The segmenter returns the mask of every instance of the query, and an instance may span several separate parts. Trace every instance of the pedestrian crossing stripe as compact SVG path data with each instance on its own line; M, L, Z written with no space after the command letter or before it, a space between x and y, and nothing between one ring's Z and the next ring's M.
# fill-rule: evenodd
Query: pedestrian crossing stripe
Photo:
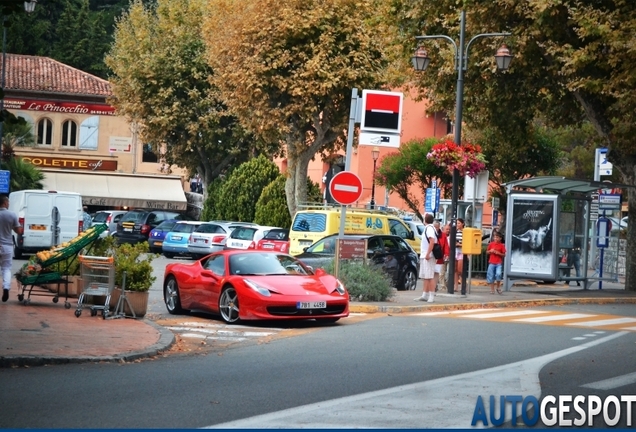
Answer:
M424 312L413 314L419 316L443 317L504 322L566 326L585 328L601 328L605 330L626 331L636 332L636 318L602 314L572 313L568 312L524 309L494 309L478 309L455 311Z

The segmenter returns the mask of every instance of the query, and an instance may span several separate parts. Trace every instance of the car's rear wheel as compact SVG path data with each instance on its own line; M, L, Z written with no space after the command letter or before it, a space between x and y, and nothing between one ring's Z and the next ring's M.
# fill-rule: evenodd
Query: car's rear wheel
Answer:
M228 286L222 291L219 301L219 310L222 318L225 322L230 323L235 323L239 321L239 302L238 295L236 291L232 286Z
M178 284L176 280L173 276L168 276L164 284L164 301L168 311L171 314L181 314L186 311L181 307Z
M415 290L416 288L417 280L417 276L415 272L412 268L408 268L410 269L407 269L403 277L401 287L399 287L403 290Z
M174 258L175 254L174 253L164 252L163 251L163 255L167 258Z

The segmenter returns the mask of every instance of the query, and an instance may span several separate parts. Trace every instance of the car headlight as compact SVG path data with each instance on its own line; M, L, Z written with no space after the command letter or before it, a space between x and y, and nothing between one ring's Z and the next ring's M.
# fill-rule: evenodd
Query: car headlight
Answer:
M336 291L340 294L345 296L346 290L343 284L338 280L336 280Z
M267 297L271 296L271 294L269 290L259 285L253 281L246 279L244 279L245 284L252 289L258 293L262 295Z

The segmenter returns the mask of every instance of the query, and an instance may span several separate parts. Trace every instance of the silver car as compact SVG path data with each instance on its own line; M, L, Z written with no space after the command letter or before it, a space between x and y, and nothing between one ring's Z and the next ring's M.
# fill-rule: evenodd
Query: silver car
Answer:
M242 226L259 226L256 224L250 223L223 221L212 221L202 223L198 228L191 233L188 243L188 252L196 259L200 258L214 252L225 249L226 239L235 227Z
M92 225L90 226L101 224L107 224L108 228L99 236L103 238L111 234L117 230L117 224L121 218L128 210L103 210L96 212L92 220Z

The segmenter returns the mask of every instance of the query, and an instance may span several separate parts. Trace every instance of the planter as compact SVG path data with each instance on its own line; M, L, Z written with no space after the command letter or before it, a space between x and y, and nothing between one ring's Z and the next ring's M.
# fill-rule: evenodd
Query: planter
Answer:
M135 316L138 318L144 317L147 311L149 295L149 291L140 292L136 291L130 291L126 290L126 297L128 302L124 302L124 313L128 316L133 316L133 310ZM114 313L121 294L121 288L115 288L111 294L110 303L110 312ZM129 303L132 308L132 312L130 309L128 303Z

